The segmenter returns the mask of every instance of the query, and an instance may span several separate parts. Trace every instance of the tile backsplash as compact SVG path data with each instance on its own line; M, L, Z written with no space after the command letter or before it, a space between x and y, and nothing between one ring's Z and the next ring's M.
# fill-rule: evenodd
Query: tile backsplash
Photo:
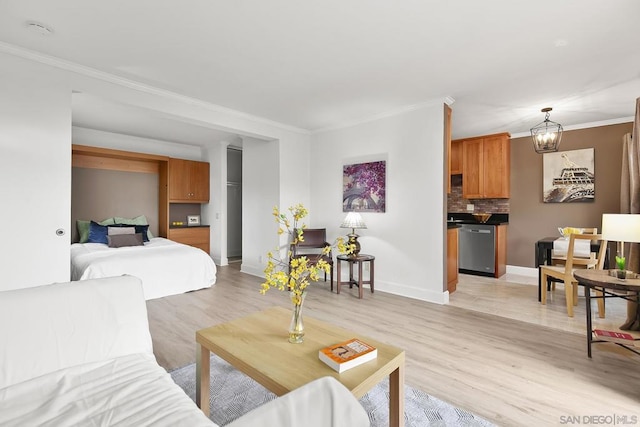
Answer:
M467 204L473 204L475 213L509 213L509 199L465 199L462 195L462 175L453 175L451 178L451 192L448 196L447 201L447 211L452 213L461 212L467 212Z

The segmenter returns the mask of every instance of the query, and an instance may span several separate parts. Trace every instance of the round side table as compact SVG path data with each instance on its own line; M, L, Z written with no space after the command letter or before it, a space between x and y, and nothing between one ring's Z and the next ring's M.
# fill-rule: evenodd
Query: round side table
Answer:
M364 254L359 254L357 255L337 255L337 294L340 294L341 289L341 285L346 284L351 288L355 285L359 288L359 298L363 299L363 285L368 284L372 293L374 292L374 264L375 256ZM349 280L342 282L341 269L342 262L349 262ZM369 280L363 280L363 265L365 262L369 262ZM354 278L354 265L358 265L358 276L356 281Z
M630 302L627 306L627 320L624 325L620 326L620 330L635 330L640 322L640 309L638 303L640 296L640 279L636 278L631 278L623 280L617 278L610 275L608 270L604 270L580 269L575 271L574 275L579 285L584 286L585 288L587 335L587 353L589 358L591 358L591 344L594 342L592 333L593 327L592 323L591 302L592 299L603 301L608 298L621 298ZM640 353L629 346L622 345L636 354ZM596 290L595 295L591 295L591 290Z

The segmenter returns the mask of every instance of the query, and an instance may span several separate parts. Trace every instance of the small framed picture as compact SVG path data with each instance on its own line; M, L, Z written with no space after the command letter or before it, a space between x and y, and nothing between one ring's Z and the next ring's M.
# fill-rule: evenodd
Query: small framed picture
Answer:
M190 226L199 226L200 224L200 215L188 215L187 218L187 225Z

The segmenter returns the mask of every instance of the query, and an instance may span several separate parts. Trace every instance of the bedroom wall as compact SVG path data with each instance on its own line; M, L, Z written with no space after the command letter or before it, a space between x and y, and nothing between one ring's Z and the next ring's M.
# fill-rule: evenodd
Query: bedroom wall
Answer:
M448 303L448 294L444 285L443 269L444 261L444 217L444 176L443 107L441 102L415 110L346 128L314 134L311 149L311 209L313 213L312 227L326 227L331 240L349 231L338 227L347 214L342 211L342 164L358 163L375 160L387 160L387 208L385 213L361 213L368 228L359 232L363 253L375 255L375 289L438 303Z
M93 169L72 167L71 222L72 242L78 242L77 220L93 220L100 221L107 218L116 216L130 218L145 215L149 223L149 229L153 235L158 236L159 175L155 174Z

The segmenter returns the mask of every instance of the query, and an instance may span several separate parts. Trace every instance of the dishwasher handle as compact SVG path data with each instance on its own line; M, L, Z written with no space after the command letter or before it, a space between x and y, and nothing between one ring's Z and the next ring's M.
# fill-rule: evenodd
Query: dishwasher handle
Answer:
M476 233L487 234L491 234L491 230L481 229L471 229L465 228L467 229L461 229L461 231L465 232Z

